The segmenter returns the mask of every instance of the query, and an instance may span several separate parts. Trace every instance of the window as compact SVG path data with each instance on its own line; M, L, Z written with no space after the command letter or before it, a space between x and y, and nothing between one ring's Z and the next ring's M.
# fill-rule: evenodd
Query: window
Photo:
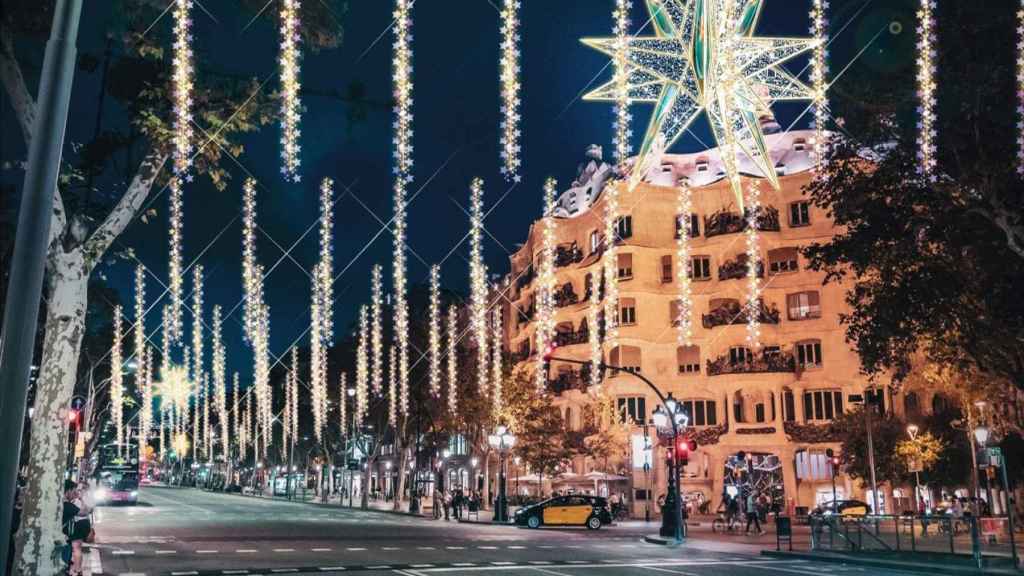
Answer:
M803 320L821 317L820 300L818 291L808 291L787 295L787 302L788 316L789 320Z
M673 255L665 255L661 257L661 283L671 283L673 280Z
M681 404L685 412L689 417L689 426L713 426L717 425L717 421L716 402L712 400L683 400Z
M633 298L620 298L620 304L619 325L636 325L636 300Z
M613 349L610 354L611 364L631 372L641 372L641 348L633 346L620 346ZM617 375L614 371L612 375Z
M706 280L710 280L711 276L711 271L710 256L694 256L691 257L689 274L691 279L698 281Z
M464 435L455 435L450 437L449 438L448 445L451 455L468 455L468 445Z
M936 393L932 399L932 414L941 414L949 410L951 404L949 400L945 395Z
M919 397L916 392L907 392L904 397L904 408L905 416L909 418L920 416L920 402Z
M632 234L632 218L629 214L625 216L620 216L616 222L616 241L618 241L631 238Z
M793 151L802 151L806 150L807 143L805 139L801 138L796 138L793 143Z
M807 201L799 201L790 204L790 227L801 227L810 225L809 209L810 203Z
M621 397L617 399L617 409L622 422L630 422L636 424L643 424L647 422L646 401L645 397Z
M618 254L618 279L630 279L633 277L632 254Z
M573 426L572 413L572 408L567 406L565 410L564 421L564 425L566 429L570 431L574 430Z
M694 213L689 213L689 222L690 224L688 232L689 237L691 238L700 236L700 218L698 214ZM674 236L677 240L681 237L683 216L678 214L675 218L675 229Z
M597 253L601 250L602 240L600 233L596 229L590 233L590 253L593 254Z
M705 158L701 158L696 161L696 172L704 172L708 171L709 167L709 161Z
M730 356L730 364L735 365L747 363L753 361L753 354L749 348L741 346L731 347L729 352Z
M798 271L797 248L793 247L788 247L770 250L768 254L770 273L791 272Z
M783 393L783 419L787 422L793 422L796 420L795 403L794 392L790 389L786 388Z
M797 344L797 363L803 369L822 366L822 355L821 342L816 340L803 342Z
M804 393L804 416L806 421L828 421L833 419L843 413L843 401L842 392L837 390L813 390Z
M678 372L681 374L700 373L700 348L697 346L681 346L677 348L677 358Z

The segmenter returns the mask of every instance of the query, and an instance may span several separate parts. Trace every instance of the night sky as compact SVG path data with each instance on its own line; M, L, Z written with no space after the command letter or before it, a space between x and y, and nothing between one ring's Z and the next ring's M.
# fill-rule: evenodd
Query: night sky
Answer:
M612 106L578 99L584 90L610 78L606 57L578 43L581 36L610 36L612 0L523 0L522 18L523 181L512 189L499 174L498 139L499 108L498 89L499 0L420 0L414 8L415 177L409 209L409 282L425 283L429 265L447 256L467 232L468 181L476 175L485 179L485 210L502 201L486 221L485 257L492 272L507 273L507 254L521 242L540 209L542 180L554 175L566 189L588 144L602 144L607 160L611 155ZM368 100L386 105L370 108L366 119L349 124L346 105L335 98L304 95L301 184L287 184L280 179L276 125L243 139L242 169L225 159L234 181L221 193L204 178L185 188L184 262L199 258L206 271L207 317L214 303L230 310L240 301L240 186L247 172L259 180L259 224L268 235L259 238L259 259L269 270L296 241L298 245L276 267L266 281L266 299L271 308L271 353L281 356L308 325L309 271L318 257L316 230L299 239L317 219L317 187L321 177L334 177L339 195L352 191L335 205L335 270L344 272L336 285L336 332L348 330L356 309L368 299L370 267L383 262L388 279L392 237L379 223L391 218L391 112L386 106L391 90L390 0L352 0L342 20L346 32L342 48L304 55L301 78L306 89L345 92L353 81L365 85ZM220 70L264 79L276 73L277 35L273 20L265 17L243 32L253 14L239 11L235 1L203 0L217 21L196 9L194 31L197 56ZM886 30L861 54L861 49L893 19L911 23L913 0L832 0L832 28L843 30L830 49L833 74L857 57L854 66L886 67L912 59L913 26L905 24L901 35ZM155 276L148 279L147 297L162 293L167 271L166 194L155 189L149 200L160 216L148 224L136 220L114 250L130 247ZM68 146L92 138L100 74L77 73L67 136ZM757 34L807 36L809 0L767 0ZM111 2L85 2L79 45L82 52L101 53ZM241 340L240 308L224 323L230 371L239 370L245 383L251 376L251 354ZM468 245L463 242L441 265L444 287L465 292ZM111 259L98 270L117 288L130 309L134 267L129 261ZM807 127L809 116L797 120L805 105L776 107L782 126ZM4 159L18 157L23 149L17 130L4 128ZM634 107L634 133L643 133L650 106ZM648 20L641 1L635 1L633 31ZM690 137L677 144L674 151L695 151L703 146ZM146 320L148 332L159 328L159 308L154 308ZM109 122L123 121L112 98L107 100ZM155 33L169 37L170 16L158 23ZM694 131L708 141L706 122L699 118ZM4 127L13 128L10 106L3 104ZM793 62L793 72L801 72L807 58Z

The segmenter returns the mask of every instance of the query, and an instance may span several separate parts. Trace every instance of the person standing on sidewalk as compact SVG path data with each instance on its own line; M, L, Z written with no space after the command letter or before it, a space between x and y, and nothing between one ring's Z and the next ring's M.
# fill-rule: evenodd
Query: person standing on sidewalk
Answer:
M450 511L452 504L452 496L450 492L446 491L442 495L442 500L444 512L444 519L449 522L450 519Z
M759 535L763 535L765 533L760 524L757 503L757 498L754 492L752 490L746 497L745 509L747 522L746 525L745 534L749 535L750 531L751 523L753 523Z

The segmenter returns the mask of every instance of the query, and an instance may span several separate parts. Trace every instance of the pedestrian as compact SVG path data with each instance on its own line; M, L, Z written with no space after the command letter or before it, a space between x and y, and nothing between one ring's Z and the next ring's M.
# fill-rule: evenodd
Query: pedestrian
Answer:
M752 490L747 496L745 509L747 521L745 530L745 534L749 534L751 525L753 523L759 535L763 535L765 533L762 529L758 515L757 504L757 498Z
M442 499L444 512L444 520L449 521L450 519L450 511L452 504L452 495L450 491L445 491Z
M79 576L83 575L82 566L82 544L90 535L92 529L88 514L91 512L83 498L79 486L73 481L69 480L65 482L65 493L62 512L62 522L63 532L67 537L71 550L70 565L68 571L69 576Z

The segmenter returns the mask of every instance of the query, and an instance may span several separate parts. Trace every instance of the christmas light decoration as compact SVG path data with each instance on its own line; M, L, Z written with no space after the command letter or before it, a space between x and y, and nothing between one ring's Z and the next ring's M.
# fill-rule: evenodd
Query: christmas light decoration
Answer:
M114 307L113 323L113 341L110 356L111 369L110 382L111 419L115 422L117 450L119 457L124 457L124 420L123 416L124 398L123 373L123 352L122 341L123 337L122 314L122 308L119 304Z
M339 386L340 390L339 399L339 429L342 437L348 436L348 411L347 376L346 372L341 372L339 375Z
M262 298L262 276L258 274L258 265L256 255L256 197L255 193L256 183L254 179L248 178L243 185L242 234L242 255L243 315L243 330L246 341L253 343L258 323Z
M262 456L266 458L266 451L268 432L271 428L273 416L272 403L272 394L270 386L270 364L269 341L270 336L269 315L269 307L261 303L257 323L256 337L253 343L254 361L254 388L256 393L259 428L264 431L263 437ZM263 273L263 265L258 265L257 272L262 279Z
M194 382L199 383L204 372L203 367L204 354L203 337L203 307L204 303L203 284L203 266L197 263L193 269L193 277L192 310L193 317L192 332L192 349L193 368L192 377Z
M143 371L141 377L141 403L139 417L140 426L138 440L140 453L144 454L149 442L149 438L153 425L153 415L152 413L154 404L153 393L153 379L152 352L147 348L142 360Z
M458 407L458 385L457 362L458 328L458 311L456 306L453 304L448 307L447 322L447 382L448 406L450 413L454 415Z
M325 403L324 397L326 392L326 376L323 372L324 364L323 359L324 353L321 332L323 324L321 315L319 285L315 283L311 300L310 349L310 402L313 415L314 433L317 443L321 442L326 424ZM314 277L319 276L319 264L314 271Z
M397 429L398 418L397 365L397 357L395 345L389 348L389 374L388 397L388 417L389 425Z
M520 79L519 18L520 0L504 0L503 6L500 12L501 17L500 72L501 95L500 154L502 165L501 172L508 181L520 182L519 170L521 166L520 145L521 132L520 121L520 92L522 87Z
M193 4L193 0L173 0L173 32L174 38L172 46L172 89L173 165L174 174L184 176L190 167L192 152L192 120L193 64L191 24L190 12Z
M554 213L557 189L557 180L548 177L544 185L542 235L542 243L536 266L538 280L537 285L537 318L535 340L537 353L537 364L535 374L537 391L543 391L546 385L545 361L543 357L554 335L555 327L555 309L554 296L556 288L555 265L556 246Z
M593 276L587 314L589 331L588 338L590 357L590 365L589 384L595 391L601 382L600 373L600 368L603 358L601 335L601 286L601 273L599 269Z
M930 179L934 179L934 172L936 165L936 149L937 129L936 124L937 82L936 76L937 58L935 23L936 0L920 0L920 6L917 14L918 20L917 35L918 33L917 78L919 103L918 108L918 156L920 172Z
M673 319L676 323L678 340L679 344L687 346L691 344L693 323L692 318L693 310L690 265L690 223L692 211L692 196L691 191L687 183L683 182L678 186L678 211L676 265L676 278L678 285L678 317Z
M378 397L382 395L383 377L383 353L383 330L382 326L383 308L383 290L382 267L378 264L373 266L371 273L371 358L370 378L373 394Z
M751 180L747 187L746 226L745 234L746 240L747 270L747 279L748 283L746 301L747 327L747 342L755 349L760 348L760 329L761 289L758 271L761 266L760 249L758 225L758 215L760 211L760 192L758 180Z
M1020 7L1017 13L1018 21L1018 43L1016 67L1017 71L1017 113L1018 117L1017 134L1017 156L1018 164L1017 171L1018 175L1024 177L1024 0L1021 0Z
M325 345L329 347L333 340L333 215L333 179L324 177L320 189L320 257L316 280L319 284L319 290L321 321L322 325L320 335Z
M182 228L183 224L181 183L177 177L172 177L169 182L169 221L168 225L169 245L169 267L168 272L169 278L170 316L169 335L172 342L177 342L181 336L182 326L183 289L182 284Z
M241 417L240 408L240 400L239 396L240 390L240 380L238 372L234 372L232 382L232 407L231 416L232 418L231 427L234 432L235 443L239 448L239 455L244 448L244 421ZM226 448L228 458L230 461L230 450Z
M219 424L222 450L225 462L228 461L229 445L228 410L226 384L226 351L222 338L222 310L220 305L214 305L212 313L212 344L211 368L214 393L215 408Z
M288 410L287 419L288 423L287 430L287 436L294 441L297 440L299 427L298 411L299 371L299 358L298 349L293 346L291 356L291 368L289 374L287 396L287 402Z
M213 439L210 433L210 408L209 385L209 373L202 373L202 384L199 392L202 408L202 431L201 435L202 445L202 455L209 461L212 457L212 449Z
M440 396L441 378L441 333L440 270L440 266L436 264L431 266L430 271L428 324L429 328L428 343L429 362L428 379L430 392L435 397Z
M614 24L613 31L615 35L614 74L613 80L615 91L615 115L613 143L615 150L615 160L620 169L620 173L624 173L631 149L630 144L631 134L631 115L629 111L630 101L629 34L631 0L616 0L616 5L613 15Z
M657 140L663 136L665 149L672 146L686 131L701 112L706 111L713 135L720 144L728 138L739 143L739 147L774 187L778 188L778 179L759 121L775 102L813 99L812 90L785 70L782 64L793 57L813 49L817 43L815 39L753 37L763 4L763 0L648 0L647 6L656 35L652 37L630 36L627 42L628 98L630 102L655 103L655 107L635 164L640 167ZM593 101L619 102L621 91L615 78L592 91L583 98ZM619 37L582 39L584 43L614 58L621 54ZM737 202L742 209L743 190L732 183ZM634 169L632 182L643 175Z
M369 402L368 377L368 362L369 332L367 308L364 304L360 307L359 318L359 329L356 356L356 406L355 417L358 422L363 422L367 415Z
M604 306L604 343L610 350L618 346L619 302L618 277L618 262L619 190L623 183L619 181L606 186L604 191L605 197L604 230L605 245L602 257L602 265L605 283Z
M280 55L281 109L281 154L283 163L281 171L286 181L299 182L300 148L299 144L301 112L299 72L300 43L300 0L281 0Z
M191 380L190 376L191 372L191 359L189 347L183 347L183 357L182 368L185 372L186 376L185 382L186 388L184 395L180 399L176 399L175 406L176 419L178 424L178 435L184 435L188 429L191 421L190 404L189 399L193 396L195 385Z
M812 6L810 11L811 27L811 32L816 43L811 56L810 65L810 76L813 106L813 122L814 134L813 150L816 163L820 165L824 162L826 151L826 138L825 129L828 115L827 84L828 67L827 62L827 45L828 23L826 11L828 7L828 0L812 0Z
M502 390L503 384L502 380L503 376L503 360L502 356L503 338L501 316L501 307L494 306L492 314L492 339L491 352L492 356L491 373L491 381L493 413L496 417L500 414L503 408L503 403Z
M144 448L149 432L152 428L152 413L153 407L151 383L151 354L147 354L144 318L145 314L145 269L141 264L136 267L134 281L134 314L135 318L134 333L134 356L137 368L135 380L140 396L140 405L138 413L139 427L139 443L140 449Z
M161 357L160 376L162 381L166 376L167 372L171 366L171 360L170 356L172 339L171 336L171 311L169 303L162 308L161 339Z
M470 318L475 344L477 348L477 374L478 390L482 395L487 393L488 376L487 372L488 360L488 348L487 285L487 269L483 259L482 231L483 227L483 181L479 178L474 178L471 183L470 210L470 261L469 265L470 285Z
M412 20L410 11L416 0L396 0L394 13L393 92L395 100L394 143L394 158L395 162L393 252L394 332L397 345L398 384L403 391L403 397L407 395L409 363L408 350L409 329L407 293L405 240L407 223L406 188L412 180L413 152L412 104L413 98L411 32Z

